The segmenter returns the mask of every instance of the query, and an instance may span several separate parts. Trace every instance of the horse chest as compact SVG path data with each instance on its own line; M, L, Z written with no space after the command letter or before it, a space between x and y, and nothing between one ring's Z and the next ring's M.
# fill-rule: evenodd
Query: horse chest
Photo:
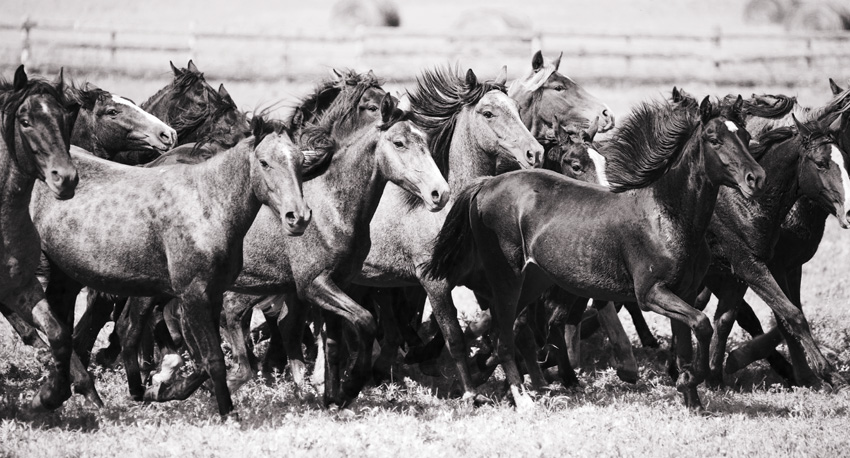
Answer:
M3 249L0 268L0 288L5 289L17 287L34 274L39 258L39 237L31 223L9 225L3 224L0 228L0 234Z

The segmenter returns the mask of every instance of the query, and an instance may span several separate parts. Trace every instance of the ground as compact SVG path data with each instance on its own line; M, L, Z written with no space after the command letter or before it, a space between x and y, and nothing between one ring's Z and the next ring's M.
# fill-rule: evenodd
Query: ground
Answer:
M424 376L416 368L399 368L397 381L367 390L348 410L323 410L313 387L302 400L286 377L265 382L255 379L233 397L241 421L221 422L208 393L201 391L182 403L137 404L129 398L122 369L93 369L106 407L99 411L83 405L77 395L54 414L32 414L25 407L42 381L50 360L46 354L24 345L0 319L0 456L232 456L233 455L448 456L583 456L847 455L850 394L785 388L763 363L726 378L727 388L716 391L700 388L706 415L690 413L663 370L670 326L658 316L647 316L655 333L662 337L662 350L636 349L641 377L636 386L619 381L607 362L612 358L608 343L599 337L584 344L580 378L585 387L576 391L557 388L536 395L535 409L519 413L504 396L504 385L498 377L483 388L493 405L477 408L447 396L449 369L442 378ZM617 2L613 1L540 2L522 12L546 29L707 31L722 24L728 31L743 28L738 12L743 2ZM841 230L833 218L829 222L818 256L804 268L803 302L816 339L844 374L850 375L850 231ZM190 3L160 0L120 4L101 0L82 4L54 0L11 1L1 7L5 20L29 14L70 20L110 21L129 25L156 23L163 27L181 27L195 14ZM330 1L309 2L308 7L291 2L210 2L205 16L197 20L218 27L305 27L325 20ZM244 110L279 102L289 107L310 88L310 83L221 81ZM829 96L826 76L841 76L843 68L825 76L819 85L738 87L680 80L677 84L695 95L776 91L797 96L804 105L821 105ZM670 85L606 85L572 75L621 119L637 101L668 96ZM140 102L165 84L169 76L166 62L159 77L140 79L117 75L71 74L77 80L86 80ZM486 7L479 1L452 8L457 2L399 2L415 28L438 24L448 27L461 12ZM465 318L475 314L475 304L467 290L457 290L455 296ZM765 320L770 318L766 306L753 296L747 297ZM498 8L518 8L519 2L488 2ZM635 345L639 345L627 315L623 319ZM736 327L732 347L746 339ZM266 14L266 7L293 14ZM404 88L396 82L386 87L395 90Z

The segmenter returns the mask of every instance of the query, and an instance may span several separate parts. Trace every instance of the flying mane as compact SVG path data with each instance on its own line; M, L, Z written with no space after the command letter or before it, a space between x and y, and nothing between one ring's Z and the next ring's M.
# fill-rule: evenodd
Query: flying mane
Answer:
M312 94L305 97L290 115L286 118L286 122L294 131L298 131L306 124L314 122L318 116L327 111L341 94L346 94L347 100L341 101L351 110L343 114L345 118L353 117L353 111L356 107L356 103L369 88L380 88L383 83L371 71L361 75L353 70L342 70L342 75L338 78L330 77L318 83Z

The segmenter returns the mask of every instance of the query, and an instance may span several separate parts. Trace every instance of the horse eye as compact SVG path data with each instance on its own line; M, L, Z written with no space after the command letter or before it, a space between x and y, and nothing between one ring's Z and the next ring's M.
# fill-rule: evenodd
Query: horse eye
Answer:
M368 110L372 112L378 111L378 107L373 105L368 107Z
M118 114L118 112L116 109L112 108L106 112L107 115L114 116Z
M19 121L22 126L25 127L30 127L30 123L28 120L24 119L20 119Z
M485 118L489 119L493 117L494 116L492 112L488 111L484 111L482 114Z
M580 173L581 171L581 165L579 164L573 164L572 166L572 170L577 173Z
M260 160L260 163L263 168L269 168L269 164L264 160Z
M560 92L565 90L565 87L559 85L554 88L554 90Z
M403 142L399 141L394 141L393 143L396 148L403 148L404 146Z

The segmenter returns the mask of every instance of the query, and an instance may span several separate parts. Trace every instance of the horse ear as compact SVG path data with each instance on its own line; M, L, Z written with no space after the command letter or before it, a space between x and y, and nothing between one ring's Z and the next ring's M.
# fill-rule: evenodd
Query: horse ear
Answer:
M833 95L837 95L843 92L842 88L836 84L834 80L831 78L829 78L829 84Z
M28 78L24 68L24 65L20 65L17 69L14 76L13 89L17 91L23 90L26 86L28 82Z
M559 55L553 62L554 67L555 71L558 71L560 63L561 60L563 55L563 51L562 50L559 54Z
M175 77L178 76L182 75L182 71L174 66L173 62L169 61L169 64Z
M704 124L708 122L711 118L713 109L709 96L706 96L703 100L700 105L700 110L701 122Z
M504 86L506 84L507 80L507 66L503 65L500 70L499 73L494 81L496 85L500 86Z
M598 115L591 124L585 131L587 137L586 142L592 142L592 141L598 131L599 119Z
M800 136L804 137L809 137L811 136L811 132L804 124L800 123L796 117L792 112L792 118L794 122L796 128Z
M341 72L335 68L330 69L330 77L332 81L339 82L343 80L343 76Z
M222 83L219 88L218 91L219 95L228 102L233 103L233 101L230 95Z
M735 114L739 116L743 113L743 109L744 101L741 95L739 94L737 98L732 107L733 110Z
M60 70L57 76L54 80L54 85L60 92L65 90L64 89L64 68L60 66Z
M829 132L835 135L840 133L843 118L845 115L845 113L842 113L829 125L828 130Z
M678 103L682 101L682 97L680 92L676 86L674 86L672 90L672 100L674 103Z
M542 52L543 51L539 50L533 55L532 62L532 67L533 71L537 72L543 65L543 59Z
M200 73L199 69L196 66L191 59L190 59L188 63L187 68L190 72L195 73Z
M466 75L465 80L467 86L471 88L476 86L478 85L478 81L477 77L471 68L467 71Z
M409 96L405 91L404 93L399 91L396 97L399 101L397 107L399 109L405 111L411 111L411 102Z
M395 102L391 94L387 93L383 97L381 101L381 118L383 123L389 122L392 118L393 113L395 109Z
M371 68L367 73L367 78L374 80L378 79L377 78L377 77Z

